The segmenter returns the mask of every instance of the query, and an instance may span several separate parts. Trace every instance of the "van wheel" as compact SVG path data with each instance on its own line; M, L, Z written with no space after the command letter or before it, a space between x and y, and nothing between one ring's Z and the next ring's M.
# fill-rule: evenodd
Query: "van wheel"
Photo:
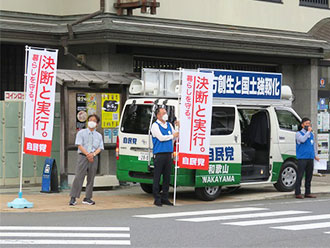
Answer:
M297 179L298 169L296 163L295 163L291 161L286 161L288 162L285 162L281 169L278 181L274 184L274 186L278 191L283 192L289 192L294 190Z
M198 199L205 201L212 201L216 199L220 194L221 190L221 187L219 186L207 186L209 187L195 188L195 192Z
M153 189L153 185L151 184L140 183L140 186L141 188L145 193L152 194L153 190L152 187Z
M151 184L140 183L140 186L142 190L146 193L151 194L153 193L153 185ZM160 192L162 189L162 185L160 185Z
M230 194L235 192L241 187L239 186L234 186L230 187L226 187L226 188L225 192Z

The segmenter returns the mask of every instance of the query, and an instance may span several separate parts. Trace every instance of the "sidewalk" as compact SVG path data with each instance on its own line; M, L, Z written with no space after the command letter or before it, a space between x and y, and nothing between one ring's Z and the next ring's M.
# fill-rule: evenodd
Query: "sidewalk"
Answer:
M29 201L34 203L34 207L30 209L12 209L7 207L7 203L15 199L18 195L18 188L4 188L0 189L0 212L59 212L78 211L105 210L123 208L130 208L153 207L153 199L152 195L143 192L138 184L130 186L122 186L111 190L103 191L94 191L93 199L97 204L92 206L82 204L81 202L84 196L83 192L76 206L69 206L69 189L58 193L48 194L44 193L40 193L40 186L23 188L23 197ZM286 198L293 198L293 192L279 192L271 185L255 185L253 186L244 186L233 193L222 192L220 196L217 200L208 203L234 202L258 200L268 200ZM328 174L322 177L314 176L312 183L312 193L320 196L330 194L330 175ZM178 188L177 199L177 205L199 204L204 203L195 197L193 188L183 187L185 188ZM169 195L173 198L173 193ZM174 192L172 187L171 192Z

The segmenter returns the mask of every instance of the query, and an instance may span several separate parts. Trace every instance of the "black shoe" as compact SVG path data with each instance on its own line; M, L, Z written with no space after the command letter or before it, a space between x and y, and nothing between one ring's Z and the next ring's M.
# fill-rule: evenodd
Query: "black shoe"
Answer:
M173 202L172 204L169 200L162 200L161 203L165 205L172 206L173 206Z
M82 202L84 204L91 205L95 205L95 202L92 200L88 198L84 198Z
M162 204L160 200L155 200L154 203L154 205L159 206L157 207L162 207Z
M73 197L71 197L69 204L71 206L77 205L75 204L77 203L75 198Z

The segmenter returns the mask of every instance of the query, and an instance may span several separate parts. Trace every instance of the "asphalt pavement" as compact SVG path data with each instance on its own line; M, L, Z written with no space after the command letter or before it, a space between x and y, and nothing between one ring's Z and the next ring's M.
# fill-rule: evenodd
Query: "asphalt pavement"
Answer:
M1 247L118 247L237 247L267 247L293 247L324 248L329 247L330 239L330 196L322 195L317 198L300 200L292 198L272 199L236 202L224 202L192 204L172 207L168 206L160 208L152 207L72 212L6 213L1 213L0 237Z

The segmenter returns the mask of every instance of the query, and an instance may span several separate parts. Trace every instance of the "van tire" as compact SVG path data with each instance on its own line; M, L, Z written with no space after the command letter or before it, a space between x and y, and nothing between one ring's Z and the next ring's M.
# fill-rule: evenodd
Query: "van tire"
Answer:
M219 186L209 186L211 187L207 187L195 188L195 193L198 199L205 201L212 201L216 199L217 199L221 192L221 187Z
M233 186L229 187L226 187L225 192L229 194L234 193L239 189L240 189L240 186Z
M151 194L153 193L153 185L151 184L140 183L140 186L142 190L146 193Z
M298 169L297 164L292 161L286 161L282 166L278 180L274 185L274 186L278 191L283 192L289 192L294 190L295 188L298 173Z
M140 186L142 190L146 193L151 194L153 193L153 185L151 184L140 183ZM162 189L162 185L160 185L160 192Z

